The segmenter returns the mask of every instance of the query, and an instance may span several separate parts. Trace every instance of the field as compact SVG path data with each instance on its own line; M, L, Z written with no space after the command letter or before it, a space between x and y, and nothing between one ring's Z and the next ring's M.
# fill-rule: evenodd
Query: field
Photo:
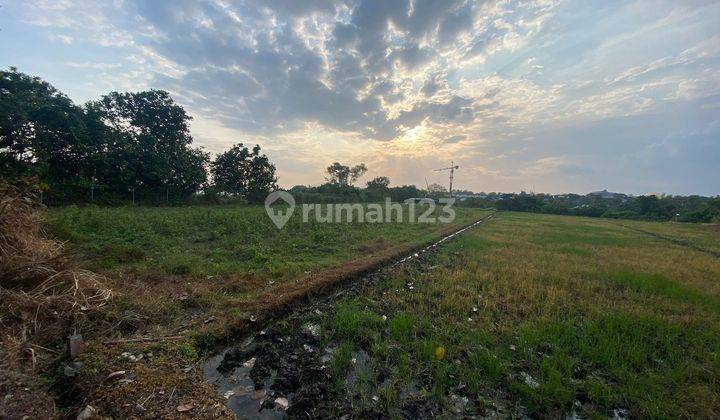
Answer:
M388 223L376 224L343 223L331 224L314 222L304 224L298 211L281 231L266 216L264 206L198 206L194 207L160 208L144 207L132 208L67 207L50 211L46 220L46 229L50 234L67 242L68 250L81 267L106 274L112 287L120 293L120 304L115 308L123 312L130 311L147 322L134 321L122 333L141 332L158 325L175 325L202 321L209 317L248 319L250 307L256 308L259 295L282 295L284 291L303 293L297 282L303 278L323 276L324 270L333 269L332 275L341 275L367 263L378 261L439 237L441 232L465 225L486 214L478 210L458 209L456 221L449 224ZM193 320L185 319L192 314Z
M308 312L254 339L261 341L255 350L240 349L230 354L241 359L253 357L266 366L248 373L256 383L266 381L261 372L278 368L274 390L281 395L296 395L297 414L307 412L322 416L352 413L356 416L387 415L405 417L484 415L548 417L687 417L718 418L720 410L720 262L715 256L617 225L616 221L514 213L505 213L447 244L442 250L386 273L363 290ZM680 237L712 247L720 242L715 226L642 223L637 227L672 237ZM309 325L320 326L319 338L301 334L289 348L274 343ZM310 371L303 376L279 362L285 358L300 358ZM318 360L295 350L306 345L332 357ZM289 376L303 385L288 386L292 381Z
M714 253L720 246L717 226L636 222L503 212L420 257L362 278L382 263L491 213L461 208L454 224L302 224L297 213L283 231L271 224L262 207L233 206L173 208L65 208L51 210L46 216L46 231L65 242L76 264L104 274L116 295L101 317L83 326L89 348L80 360L85 364L69 396L61 362L50 378L67 410L81 408L82 397L106 414L120 417L138 415L138 404L146 416L175 416L179 407L193 407L187 414L195 417L228 416L224 403L234 406L250 397L235 387L244 381L267 388L258 406L272 407L275 397L290 397L289 414L422 417L482 415L553 417L576 414L582 417L718 417L720 411L720 261ZM253 369L236 369L219 376L235 386L219 392L203 380L202 361L226 345L236 360L258 359ZM320 295L307 301L306 295L349 277L348 292L329 299ZM233 346L238 338L262 329L251 349ZM109 372L126 371L130 382L107 381ZM123 353L147 356L139 362L129 361ZM317 326L317 334L307 334L307 325ZM295 308L286 318L279 309ZM122 341L135 338L149 338L148 342ZM102 344L110 338L121 340L116 344Z

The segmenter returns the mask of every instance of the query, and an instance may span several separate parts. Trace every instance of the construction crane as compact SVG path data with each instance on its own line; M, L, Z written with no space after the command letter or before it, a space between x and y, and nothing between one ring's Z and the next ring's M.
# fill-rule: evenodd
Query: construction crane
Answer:
M449 180L449 194L451 198L452 196L452 187L454 172L454 170L459 169L459 166L455 165L453 161L451 161L451 165L450 167L435 169L435 171L443 171L448 170L450 171Z

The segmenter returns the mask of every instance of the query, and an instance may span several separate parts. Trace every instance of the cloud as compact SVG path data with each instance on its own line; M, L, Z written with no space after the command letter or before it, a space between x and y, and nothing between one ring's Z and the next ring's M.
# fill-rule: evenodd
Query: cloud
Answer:
M444 139L444 143L456 143L464 140L468 138L467 137L466 135L454 135Z
M67 62L63 64L68 67L75 68L104 70L111 69L120 67L120 64L116 63L84 62Z
M701 115L716 109L720 92L720 34L712 17L720 13L720 5L711 3L655 3L648 0L634 0L617 7L598 8L588 4L557 1L458 0L236 1L219 0L162 2L147 0L54 2L31 0L7 6L23 26L17 37L36 35L52 40L52 51L34 53L25 61L44 69L62 63L52 75L60 87L101 94L111 90L166 89L198 119L192 134L219 149L224 135L229 143L245 137L268 145L275 153L302 157L305 166L284 162L299 171L331 154L368 158L380 154L431 162L436 153L452 154L504 187L524 176L539 177L560 186L560 176L578 169L569 164L583 152L533 148L534 144L554 144L556 135L569 127L586 127L565 148L598 146L615 134L603 131L615 118L642 121L644 116ZM640 137L654 131L647 127L632 131ZM678 129L689 128L677 117ZM84 75L82 89L75 86Z

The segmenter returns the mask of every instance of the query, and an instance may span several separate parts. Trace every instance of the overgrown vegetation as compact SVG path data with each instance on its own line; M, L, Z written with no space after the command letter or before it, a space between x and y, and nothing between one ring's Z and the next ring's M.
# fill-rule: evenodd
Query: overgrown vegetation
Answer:
M278 281L292 279L305 272L341 264L346 261L395 248L427 241L449 227L443 224L395 223L318 223L312 215L307 223L303 223L301 212L297 211L282 230L278 229L267 216L263 206L228 205L224 206L192 206L168 208L148 207L67 207L50 210L47 216L47 230L62 240L67 240L72 251L89 269L128 273L138 276L153 276L157 279L168 276L181 276L194 279L225 278L232 276L257 276L267 280ZM459 209L453 227L470 223L480 212L473 209Z

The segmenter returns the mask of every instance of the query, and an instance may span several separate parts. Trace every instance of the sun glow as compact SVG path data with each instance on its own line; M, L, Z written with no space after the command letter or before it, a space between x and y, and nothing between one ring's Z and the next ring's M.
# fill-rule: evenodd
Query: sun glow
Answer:
M426 130L425 124L423 123L405 131L403 135L399 137L399 140L404 143L414 143L419 140Z

